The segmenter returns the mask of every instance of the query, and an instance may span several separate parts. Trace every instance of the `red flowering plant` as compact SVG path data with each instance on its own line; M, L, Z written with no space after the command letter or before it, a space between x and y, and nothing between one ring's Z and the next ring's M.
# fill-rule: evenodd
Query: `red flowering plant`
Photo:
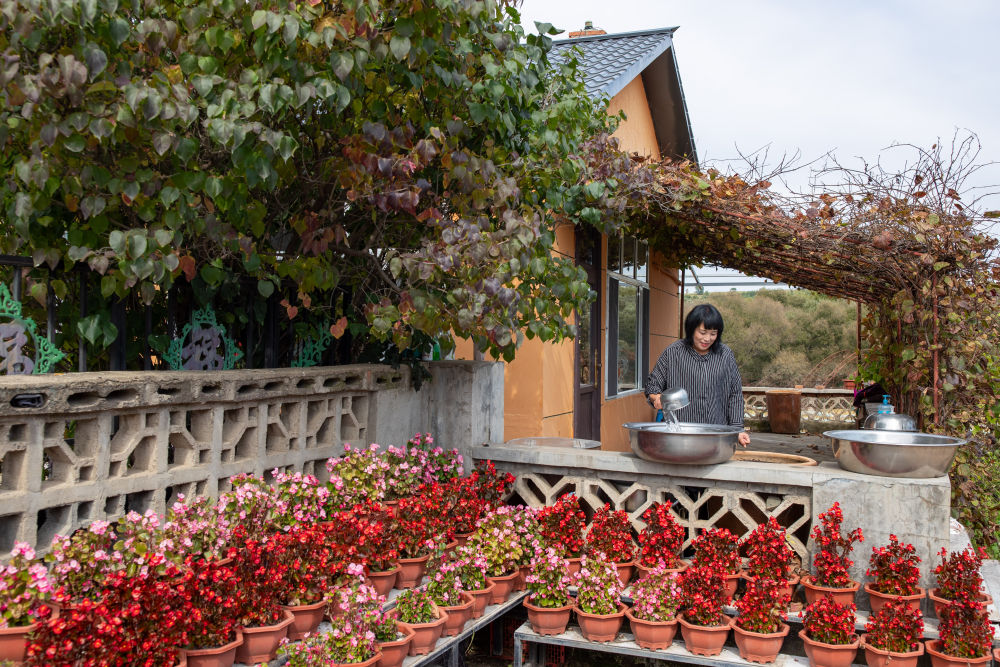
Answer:
M846 605L837 604L828 592L812 603L805 607L803 621L803 628L809 638L815 641L828 644L851 644L855 641L856 606L853 602Z
M572 576L572 582L577 588L576 607L587 613L605 615L618 612L621 604L620 599L623 592L623 588L615 565L601 554L597 553L593 554L588 553L583 556L581 563L581 569Z
M937 596L952 601L971 602L980 600L983 580L979 570L987 553L982 547L976 549L971 546L960 552L953 552L949 555L948 551L943 547L939 553L943 561L933 570L937 578Z
M682 615L689 623L704 626L719 626L726 622L722 609L725 598L725 584L724 573L716 567L711 566L690 567L680 574L678 579L683 603Z
M656 622L666 622L674 620L681 606L682 598L678 574L668 569L664 564L654 566L642 579L632 585L630 595L633 601L632 614L640 620Z
M570 603L569 588L570 578L568 574L568 563L559 550L548 546L543 552L537 554L532 561L529 573L526 578L526 585L529 592L528 601L538 607L549 608L564 607Z
M104 577L98 600L83 599L75 606L36 628L30 639L27 649L28 665L52 667L133 667L153 665L174 665L177 661L178 649L185 644L190 620L191 601L185 599L172 581L179 573L159 554L152 554L144 573L130 575L123 571L114 571ZM159 574L161 567L167 574Z
M942 608L938 628L940 636L941 648L940 652L955 658L978 658L988 655L992 646L993 629L988 619L983 603L976 599L958 601Z
M685 538L685 529L679 525L671 511L671 503L669 500L663 503L653 505L643 513L642 518L646 525L638 535L638 540L640 547L639 565L649 568L662 564L669 568L677 568L680 564L680 551Z
M0 564L0 629L11 627L27 626L37 621L46 619L51 611L48 605L54 594L54 584L48 570L41 559L37 558L34 549L25 542L15 542L10 559L6 566Z
M349 559L356 553L352 545L343 545L328 539L324 527L317 525L311 526L306 524L292 528L289 532L276 534L270 540L274 559L278 563L280 575L278 602L283 605L294 606L312 604L322 601L332 592L342 575L346 574Z
M239 618L240 625L247 627L261 627L273 625L281 621L283 617L283 612L280 606L286 596L285 583L288 573L289 563L288 544L283 540L278 540L275 535L261 539L245 538L242 525L234 534L234 539L243 546L236 552L233 567L244 587L245 598L243 607L240 611Z
M472 532L480 518L487 509L485 501L478 494L476 486L470 477L456 477L449 479L442 483L442 492L445 509L445 514L449 517L455 534L467 534Z
M222 646L234 640L240 615L246 604L244 589L236 573L231 566L221 565L216 561L208 561L190 556L186 561L179 579L175 581L176 591L189 603L185 608L188 623L185 648L199 649Z
M360 504L349 510L335 512L324 527L331 541L343 547L353 546L360 561L365 563L372 572L387 572L396 566L399 555L399 544L398 535L394 530L395 517L390 509L378 503L368 502Z
M889 595L913 595L917 593L920 576L919 565L921 560L912 544L900 543L896 535L890 535L890 541L888 546L873 548L866 575L874 578L871 588L877 592Z
M442 502L439 485L429 485L420 494L401 499L391 529L398 540L400 556L407 558L417 558L429 554L435 547L438 542L444 543L448 541L448 533L453 529L448 523L441 506Z
M494 463L490 460L477 461L473 471L470 476L472 483L477 490L477 495L485 502L487 509L494 509L500 506L510 487L515 482L515 477L510 473L502 473L497 471Z
M582 556L584 545L584 533L586 526L586 517L579 505L579 499L572 493L562 495L552 506L540 508L537 514L540 527L540 535L543 547L549 547L557 549L562 555L568 558L576 558Z
M725 528L711 528L700 532L692 541L691 546L694 552L691 565L698 566L713 565L722 570L728 575L739 574L742 564L739 552L739 541L735 534Z
M866 634L865 643L880 650L898 653L916 651L923 634L924 625L921 610L912 608L908 602L901 600L889 600L881 609L870 617L865 626Z
M788 580L790 575L794 557L794 553L788 545L785 531L772 515L767 522L760 524L744 539L743 544L748 558L747 575L752 578L760 578L776 580Z
M864 537L861 528L856 528L845 536L842 532L843 514L838 501L834 502L828 511L818 515L820 525L814 525L810 535L820 549L813 560L816 573L813 579L814 583L824 587L842 588L849 587L852 583L848 570L853 563L849 556L855 542L864 542Z
M791 595L782 592L782 588L787 582L764 579L755 579L749 581L742 597L733 604L739 612L735 622L738 626L746 631L764 634L778 633L787 617L786 611L791 600Z
M585 553L596 555L603 554L605 558L613 562L627 562L633 560L635 552L632 536L632 527L627 513L623 510L611 510L607 503L594 514L586 541Z

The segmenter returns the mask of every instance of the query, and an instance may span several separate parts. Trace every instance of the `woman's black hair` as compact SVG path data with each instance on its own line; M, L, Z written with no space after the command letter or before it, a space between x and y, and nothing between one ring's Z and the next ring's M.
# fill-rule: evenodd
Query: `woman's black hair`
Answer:
M716 330L719 334L709 350L717 351L722 339L724 324L722 316L718 309L709 304L702 304L693 308L685 319L685 341L689 347L693 347L693 335L699 325L703 325L708 330Z

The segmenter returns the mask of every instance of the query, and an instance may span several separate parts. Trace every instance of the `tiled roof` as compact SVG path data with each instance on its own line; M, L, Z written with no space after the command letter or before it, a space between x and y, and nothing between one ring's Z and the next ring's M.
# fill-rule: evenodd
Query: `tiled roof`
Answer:
M619 92L633 79L641 74L644 69L671 46L672 36L677 27L652 30L585 37L554 42L551 57L555 62L565 57L573 47L578 47L583 53L580 63L585 77L585 87L589 95L596 96L602 94L612 97Z

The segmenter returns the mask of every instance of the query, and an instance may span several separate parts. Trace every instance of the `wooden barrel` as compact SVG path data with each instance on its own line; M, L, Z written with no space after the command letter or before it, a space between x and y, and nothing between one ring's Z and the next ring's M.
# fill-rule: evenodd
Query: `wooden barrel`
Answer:
M771 433L798 434L801 427L801 391L794 389L775 389L766 391L765 397Z

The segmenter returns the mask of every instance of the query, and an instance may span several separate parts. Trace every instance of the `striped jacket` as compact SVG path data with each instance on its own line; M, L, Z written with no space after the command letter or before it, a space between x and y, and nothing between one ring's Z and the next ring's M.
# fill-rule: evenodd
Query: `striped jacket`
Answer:
M645 382L645 395L662 393L666 389L681 387L688 392L691 404L675 413L679 421L708 424L743 426L744 406L741 377L732 350L720 342L717 350L711 350L705 355L701 355L682 340L677 340L664 350Z

